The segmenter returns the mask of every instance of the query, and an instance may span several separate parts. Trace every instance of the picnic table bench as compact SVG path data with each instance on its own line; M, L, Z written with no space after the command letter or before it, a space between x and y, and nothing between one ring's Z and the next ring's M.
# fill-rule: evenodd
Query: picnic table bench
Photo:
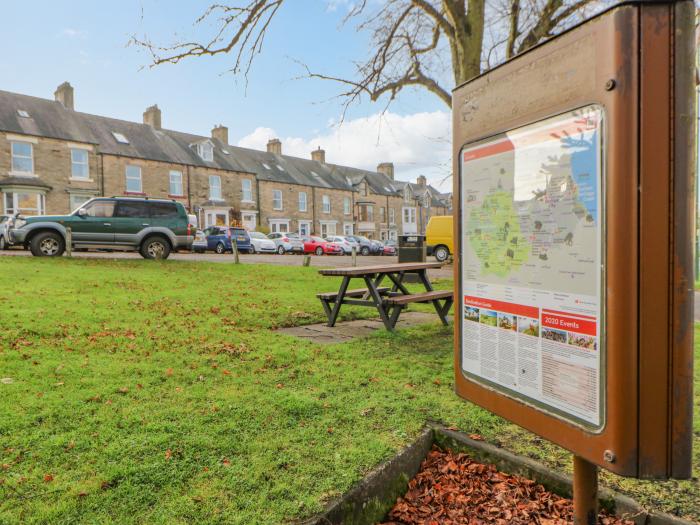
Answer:
M400 264L377 265L357 267L346 267L320 270L319 273L324 276L343 276L339 291L317 294L328 318L328 326L334 326L343 304L376 308L387 330L393 331L401 313L410 303L432 303L436 312L443 324L448 325L447 315L453 303L453 290L434 290L427 274L428 270L442 267L442 263L398 263ZM403 283L404 275L409 274L417 274L426 291L412 294ZM366 288L348 290L351 279L363 279ZM380 287L381 283L387 277L392 283L392 287Z

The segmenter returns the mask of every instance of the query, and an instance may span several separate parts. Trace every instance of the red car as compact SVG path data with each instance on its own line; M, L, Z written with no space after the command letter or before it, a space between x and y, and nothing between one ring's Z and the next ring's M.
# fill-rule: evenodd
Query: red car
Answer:
M319 237L311 236L307 237L301 237L304 245L304 253L314 253L317 255L329 254L342 255L343 251L339 245L325 240Z
M384 244L382 254L392 256L397 254L397 250L395 245L389 244Z

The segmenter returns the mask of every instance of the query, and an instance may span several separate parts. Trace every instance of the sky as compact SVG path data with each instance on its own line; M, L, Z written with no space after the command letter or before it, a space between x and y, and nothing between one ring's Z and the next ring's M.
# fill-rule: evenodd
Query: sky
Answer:
M182 37L203 41L214 29L214 24L193 25L209 4L209 0L123 0L115 2L35 0L31 8L42 16L27 16L28 3L3 0L0 24L6 51L0 56L0 89L50 99L57 85L68 80L75 89L75 108L79 111L139 122L146 107L157 103L161 109L164 128L206 135L219 123L229 127L229 143L263 150L271 137L282 140L283 153L307 158L317 146L326 150L326 161L372 170L381 162L394 162L397 179L414 181L421 173L444 191L450 191L450 112L435 96L416 90L402 93L384 114L385 102L354 104L341 124L342 105L337 96L342 90L337 83L303 78L302 62L319 72L335 76L352 77L353 61L368 57L368 34L356 30L355 24L341 24L352 0L288 0L271 24L261 55L257 56L247 80L228 71L233 64L233 56L203 57L151 68L149 54L137 46L128 45L132 36L145 37L159 44L169 44Z

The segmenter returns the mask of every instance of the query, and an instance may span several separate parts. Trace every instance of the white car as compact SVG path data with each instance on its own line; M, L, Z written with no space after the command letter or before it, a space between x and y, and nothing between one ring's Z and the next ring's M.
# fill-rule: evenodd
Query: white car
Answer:
M276 253L276 246L275 242L262 233L254 231L250 231L249 234L251 243L253 247L254 253Z
M205 235L202 230L196 230L195 237L192 247L193 251L197 253L205 253L207 249L207 240Z
M356 253L360 255L360 246L358 242L353 239L349 237L343 236L328 236L327 239L329 242L333 242L339 245L343 251L343 255L350 255L353 247L356 249Z

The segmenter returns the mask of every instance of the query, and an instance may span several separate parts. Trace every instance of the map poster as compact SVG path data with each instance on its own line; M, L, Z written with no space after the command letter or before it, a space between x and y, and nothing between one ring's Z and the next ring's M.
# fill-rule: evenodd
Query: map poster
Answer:
M461 151L461 204L462 339L461 368L469 378L561 418L595 430L604 426L601 328L602 252L602 108L588 106L466 146Z

